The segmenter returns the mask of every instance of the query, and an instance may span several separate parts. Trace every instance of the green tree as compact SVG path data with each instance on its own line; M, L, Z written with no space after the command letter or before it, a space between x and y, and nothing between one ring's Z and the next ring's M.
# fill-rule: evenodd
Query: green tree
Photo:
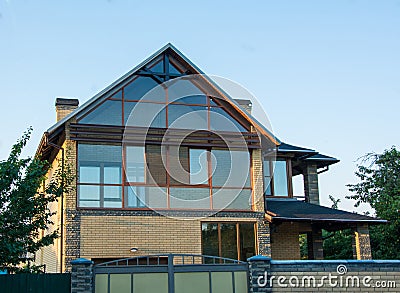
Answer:
M48 209L49 204L57 200L63 193L71 181L71 176L67 175L69 171L63 173L60 168L54 171L54 175L50 181L45 185L46 174L50 167L48 163L37 158L30 158L20 159L21 152L28 141L33 128L29 128L18 142L13 146L9 156L6 160L0 162L0 269L6 269L11 272L26 271L36 271L41 268L31 264L34 254L42 247L50 245L58 236L58 230L40 238L40 231L45 230L49 225L53 224L50 218L54 213Z
M356 200L355 207L357 207L362 203L367 203L375 210L376 216L389 221L388 225L378 225L370 227L370 234L373 258L382 259L400 259L400 196L400 153L395 147L385 151L381 154L370 153L363 157L361 164L356 167L358 168L356 175L361 182L348 185L349 189L353 194L346 197L351 199Z
M351 229L346 229L344 230L340 230L331 232L324 230L322 231L323 241L324 258L332 260L339 259L353 259L352 236L353 233ZM333 196L329 195L329 198L332 202L332 208L337 210L341 199L335 199Z

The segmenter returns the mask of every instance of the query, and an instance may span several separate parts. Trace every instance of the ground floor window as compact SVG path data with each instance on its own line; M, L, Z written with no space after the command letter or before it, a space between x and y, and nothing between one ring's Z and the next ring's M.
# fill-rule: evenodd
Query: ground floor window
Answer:
M216 256L244 261L255 254L256 249L255 230L255 224L251 222L247 223L243 222L238 223L228 222L219 223L213 222L202 222L202 254L205 255Z

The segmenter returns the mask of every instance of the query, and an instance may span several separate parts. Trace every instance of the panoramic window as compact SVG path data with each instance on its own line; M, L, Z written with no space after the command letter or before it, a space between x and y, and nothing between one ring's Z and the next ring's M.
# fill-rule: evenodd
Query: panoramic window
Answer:
M205 255L215 256L245 261L250 257L255 255L256 245L254 227L254 223L234 223L228 222L224 223L208 222L203 222L201 227L202 231L202 254Z
M246 132L249 130L247 130L235 119L222 108L218 107L210 107L210 129L213 130L219 131L240 132Z
M249 178L241 185L235 181L224 182L229 176L231 166L228 150L211 150L195 148L170 146L165 148L167 153L162 156L162 147L158 145L136 146L125 146L122 153L122 146L116 145L78 143L78 179L77 186L79 207L88 208L143 208L200 209L231 210L252 210L252 190ZM215 178L209 179L209 172L214 169ZM250 160L249 152L242 152L244 157ZM122 169L123 164L126 168L124 173Z
M289 187L291 178L289 178L288 173L288 168L287 164L288 164L286 160L281 159L281 160L272 161L268 160L264 160L263 164L264 174L264 191L265 195L270 196L289 196Z
M89 113L81 119L79 121L80 123L85 124L108 125L122 125L122 102L115 100L106 100L106 101Z
M127 146L125 151L126 153L126 165L125 163L127 182L145 182L145 148L142 146Z
M122 207L122 165L121 146L111 145L78 144L78 149L78 198L80 207L93 207L116 208Z
M250 173L250 153L247 151L241 151L222 149L213 149L211 152L213 160L212 163L213 164L212 168L213 172L212 177L213 187L244 187L248 188L251 186ZM238 170L231 170L234 168L239 168L237 167L245 168L247 164L249 172L238 172ZM233 166L233 160L237 165L238 166Z
M111 97L107 99L88 113L78 118L78 123L85 124L119 126L126 125L140 127L163 128L167 127L181 129L206 130L237 132L246 132L250 131L242 125L225 110L217 105L190 82L184 80L174 84L169 88L157 87L158 83L149 77L140 76L123 88ZM192 91L190 87L194 87L196 89ZM182 89L177 85L183 85ZM149 91L152 91L147 95L145 94Z
M209 179L208 170L208 151L204 149L190 149L189 155L190 159L190 184L208 184L208 177Z
M159 84L155 80L150 77L138 76L140 77L136 78L133 82L124 87L124 100L129 101L138 101L142 99L146 100L146 98L151 99L153 102L156 96L154 95L145 96L148 92ZM164 102L165 100L165 96L163 95L157 99L157 101Z

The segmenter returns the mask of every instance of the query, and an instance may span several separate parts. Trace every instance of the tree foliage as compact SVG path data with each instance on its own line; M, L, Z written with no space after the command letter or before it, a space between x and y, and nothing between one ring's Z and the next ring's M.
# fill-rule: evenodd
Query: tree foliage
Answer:
M400 153L394 146L392 148L383 152L383 154L368 154L362 158L362 162L358 167L356 174L360 181L359 183L348 185L349 189L353 194L347 197L356 200L355 206L357 207L362 203L367 203L375 210L376 216L389 221L388 225L379 225L370 227L370 234L373 258L382 259L400 259L400 162Z
M67 172L62 172L61 168L55 170L51 180L45 184L46 174L50 167L48 163L37 158L30 158L20 159L21 153L29 139L33 128L29 128L18 142L13 147L7 159L0 162L0 269L6 269L11 272L26 271L31 271L38 268L31 264L34 255L40 248L50 245L58 236L58 231L54 231L41 236L41 231L45 230L49 225L54 224L50 219L55 213L49 210L49 204L56 201L66 190L65 186L69 186L71 179Z
M323 242L324 258L329 260L342 259L353 259L352 237L354 232L350 229L346 229L342 230L331 232L324 230L322 232ZM336 199L331 195L329 195L329 198L332 202L332 209L338 209L338 206L341 200L340 199Z

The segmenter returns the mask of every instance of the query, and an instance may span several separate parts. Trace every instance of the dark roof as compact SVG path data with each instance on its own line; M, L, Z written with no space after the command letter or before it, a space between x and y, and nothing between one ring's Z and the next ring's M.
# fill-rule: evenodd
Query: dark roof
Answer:
M317 165L317 168L323 168L336 163L340 161L334 157L326 156L328 155L323 155L314 150L306 148L296 146L282 142L278 147L278 153L285 154L285 155L290 154L292 155L294 159L298 164L311 162ZM293 174L295 175L303 173L299 170L298 172L294 171ZM292 164L295 166L295 162Z
M279 145L278 150L280 152L290 152L307 153L313 153L317 154L318 153L314 150L305 148L292 145L283 142Z
M370 224L387 223L387 221L380 219L358 214L330 208L289 198L266 198L266 212L270 221L275 222L289 221L306 222L330 222L353 223L365 222Z

